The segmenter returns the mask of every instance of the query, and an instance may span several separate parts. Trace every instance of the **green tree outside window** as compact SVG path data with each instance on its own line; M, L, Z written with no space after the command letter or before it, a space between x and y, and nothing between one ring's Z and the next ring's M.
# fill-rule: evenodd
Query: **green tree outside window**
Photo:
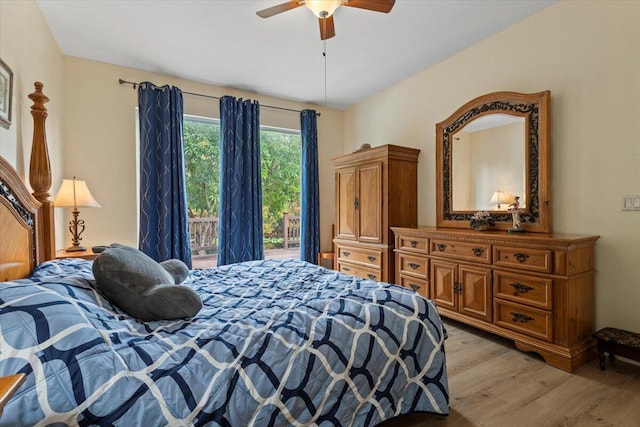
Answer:
M283 248L284 228L283 218L285 211L291 216L300 216L300 182L301 140L299 132L295 132L268 128L263 128L260 135L262 168L263 216L265 249ZM216 120L186 117L183 124L185 163L187 186L188 211L190 218L208 218L217 217L219 204L220 125ZM215 249L207 252L215 253Z

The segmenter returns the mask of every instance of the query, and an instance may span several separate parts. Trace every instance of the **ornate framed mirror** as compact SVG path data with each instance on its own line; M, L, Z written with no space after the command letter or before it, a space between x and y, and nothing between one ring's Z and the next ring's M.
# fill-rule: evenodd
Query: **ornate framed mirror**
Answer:
M437 227L467 228L474 213L480 211L488 211L495 223L492 229L507 230L512 227L512 215L508 208L517 199L521 231L547 233L551 232L550 201L550 118L550 91L527 94L511 92L497 92L484 95L470 101L461 107L448 118L436 125L436 165Z

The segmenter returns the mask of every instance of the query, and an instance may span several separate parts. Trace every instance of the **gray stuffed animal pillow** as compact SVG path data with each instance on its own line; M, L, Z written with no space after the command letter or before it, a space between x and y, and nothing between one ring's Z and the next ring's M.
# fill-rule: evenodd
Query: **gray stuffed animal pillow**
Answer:
M96 289L102 293L120 308L130 315L144 321L187 318L192 317L202 308L202 302L198 294L188 286L178 286L187 276L189 272L188 268L182 261L173 259L159 263L137 249L119 244L112 244L94 260L92 269L96 282Z

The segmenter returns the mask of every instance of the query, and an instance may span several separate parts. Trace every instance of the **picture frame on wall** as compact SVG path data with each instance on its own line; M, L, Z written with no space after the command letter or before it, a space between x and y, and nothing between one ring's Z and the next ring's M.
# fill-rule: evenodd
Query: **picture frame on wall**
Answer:
M13 81L13 73L8 65L0 58L0 126L9 129L12 117L12 103Z

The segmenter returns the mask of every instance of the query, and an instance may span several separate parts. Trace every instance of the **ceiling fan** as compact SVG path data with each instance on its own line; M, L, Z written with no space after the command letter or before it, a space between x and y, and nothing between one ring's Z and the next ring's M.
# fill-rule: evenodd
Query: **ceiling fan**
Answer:
M386 13L390 12L395 3L395 0L290 0L290 1L258 11L257 15L263 18L266 18L301 6L305 6L313 12L319 19L321 40L325 40L334 37L335 33L333 14L338 7L345 6Z

